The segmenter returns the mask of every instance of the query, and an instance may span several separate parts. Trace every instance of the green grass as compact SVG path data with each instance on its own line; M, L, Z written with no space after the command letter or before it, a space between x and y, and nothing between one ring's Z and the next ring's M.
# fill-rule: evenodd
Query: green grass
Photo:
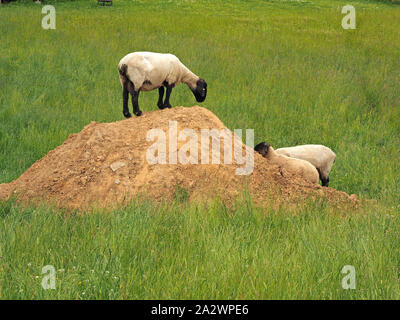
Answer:
M400 249L398 243L399 234L400 122L400 6L388 1L193 1L114 1L114 7L98 7L94 1L54 1L57 12L57 30L41 29L41 6L29 2L0 5L0 100L0 182L8 182L18 177L35 161L60 144L73 132L78 132L90 121L114 121L122 119L122 98L116 65L127 52L143 50L174 53L192 70L207 80L209 87L208 99L201 105L211 110L230 128L255 129L256 143L265 139L275 147L318 142L331 147L338 155L330 178L332 187L367 198L378 198L378 205L358 212L344 212L327 208L325 204L310 204L296 212L288 210L260 210L245 202L237 209L227 209L217 203L210 208L200 208L186 203L183 196L175 205L157 207L137 201L125 209L73 216L45 207L23 209L11 201L0 203L0 298L239 298L339 298L399 298ZM355 5L357 15L357 30L341 29L341 7L346 4ZM41 289L41 267L53 264L57 271L57 291ZM346 264L355 265L357 274L357 290L341 289L341 269ZM180 86L172 92L171 104L189 106L196 104L188 88ZM157 92L141 94L140 104L143 111L156 110Z
M344 215L337 211L331 212L322 204L311 204L294 215L286 211L262 211L245 204L236 210L229 210L216 203L206 209L183 203L168 207L157 208L145 203L135 203L121 211L68 217L46 208L20 210L8 203L1 208L3 230L0 236L2 262L0 271L1 297L24 299L62 298L77 299L248 299L383 298L400 298L399 269L400 252L398 246L400 223L399 214L382 215L367 209L362 215L353 213ZM57 270L56 290L42 290L40 284L42 279L41 268L46 265L53 265ZM356 290L342 290L341 283L343 266L351 264L356 268Z

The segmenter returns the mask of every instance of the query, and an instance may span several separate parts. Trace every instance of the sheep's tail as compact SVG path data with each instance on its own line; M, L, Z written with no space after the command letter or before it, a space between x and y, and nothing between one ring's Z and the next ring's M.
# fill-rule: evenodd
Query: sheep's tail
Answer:
M129 67L125 64L122 64L118 66L118 70L120 75L128 79L127 72L127 68Z

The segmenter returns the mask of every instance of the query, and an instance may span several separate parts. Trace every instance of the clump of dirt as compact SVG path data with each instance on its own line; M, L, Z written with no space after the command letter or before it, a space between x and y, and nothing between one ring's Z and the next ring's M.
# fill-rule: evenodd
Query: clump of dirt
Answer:
M216 150L220 152L221 164L212 164L212 137L209 144L201 143L201 129L225 129L224 133L231 133L212 112L199 106L189 108L179 107L145 113L141 116L111 123L100 123L92 122L77 134L71 134L64 143L33 164L30 168L17 179L8 184L0 184L0 199L6 199L14 195L21 201L47 201L67 209L84 209L90 207L107 207L123 205L136 196L140 195L157 201L175 199L177 190L184 190L188 200L207 200L217 196L226 203L233 202L244 190L248 190L255 203L261 206L289 202L295 203L301 199L324 197L331 201L354 204L357 200L354 196L350 197L346 193L312 184L295 175L283 167L271 164L258 153L254 153L254 169L250 175L236 175L236 169L246 166L235 162L225 164L225 139L221 139L220 147ZM190 146L198 147L197 157L199 164L182 164L179 160L179 151L189 140L177 141L177 164L171 164L169 157L169 144L175 139L171 130L171 122L176 121L178 135L184 129L189 129L199 138L190 141ZM148 149L163 135L155 137L161 131L165 133L167 149L151 153ZM167 164L152 164L145 155L149 153L156 157L166 156ZM234 136L233 141L239 139L238 153L242 152L242 156L251 151L239 138ZM147 139L150 129L159 129L157 132L153 130L153 139ZM202 157L209 160L209 164L202 164ZM184 155L191 155L188 148Z

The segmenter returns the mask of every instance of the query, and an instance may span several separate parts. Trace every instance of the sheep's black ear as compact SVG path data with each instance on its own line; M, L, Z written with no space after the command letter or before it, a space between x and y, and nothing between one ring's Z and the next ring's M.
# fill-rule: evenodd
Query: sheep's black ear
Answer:
M266 156L268 153L270 145L265 142L262 142L258 144L254 147L254 150L264 156Z
M258 144L254 147L254 150L258 152L261 150L263 142Z
M254 147L254 150L258 152L263 151L268 151L268 150L270 146L265 142L262 142L258 144Z

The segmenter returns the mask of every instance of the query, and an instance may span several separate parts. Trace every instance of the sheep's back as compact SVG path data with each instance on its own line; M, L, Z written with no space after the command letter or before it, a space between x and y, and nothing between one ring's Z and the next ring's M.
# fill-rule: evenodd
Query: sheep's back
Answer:
M329 162L333 161L336 156L331 149L325 146L321 145L302 145L300 146L281 148L277 149L276 152L278 154L293 158L305 160L311 163L314 167L318 168L322 168Z

